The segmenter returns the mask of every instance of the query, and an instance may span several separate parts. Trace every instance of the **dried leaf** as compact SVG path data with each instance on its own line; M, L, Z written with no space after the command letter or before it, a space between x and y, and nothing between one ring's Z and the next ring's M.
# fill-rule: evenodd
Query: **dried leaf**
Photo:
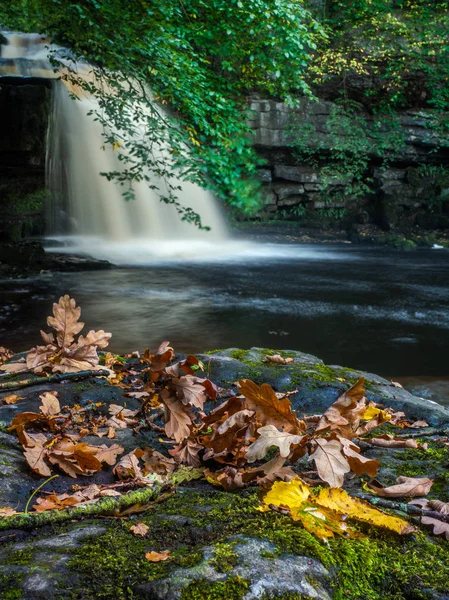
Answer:
M400 497L407 496L411 497L424 496L428 494L433 484L433 480L428 478L414 478L401 476L397 478L398 485L391 486L382 488L377 486L373 481L368 486L376 495L384 497Z
M296 434L305 433L305 425L303 421L300 422L292 410L289 398L278 399L273 389L267 384L262 384L260 387L250 380L241 380L238 385L240 392L246 397L246 408L256 411L256 419L264 425L273 425L286 431Z
M282 432L272 425L267 425L256 430L260 436L257 440L250 445L247 450L246 455L247 462L251 463L264 458L269 450L273 446L277 446L280 451L280 456L284 458L288 457L291 451L291 446L297 444L301 443L302 436L297 435L293 435L287 432Z
M337 440L327 440L319 438L315 440L316 448L311 457L315 462L320 478L328 483L332 487L342 487L344 480L344 474L350 471L350 467L347 460L342 453L342 444Z
M145 557L148 561L153 562L159 562L164 561L170 558L171 558L170 551L166 550L168 551L163 551L160 553L155 551L147 552L145 555Z
M131 531L136 535L144 537L148 531L150 529L149 528L146 524L142 523L138 523L130 527L130 531Z
M347 460L350 467L351 471L358 475L366 474L373 479L376 476L381 463L376 460L367 458L360 454L360 448L351 441L344 438L338 438L343 447L342 451Z
M1 399L5 404L10 405L16 404L18 401L23 399L24 398L14 394L13 394L6 396Z
M26 448L24 452L25 459L33 471L42 476L47 477L51 476L51 471L45 460L48 454L47 449L42 446L37 445L31 448Z
M46 392L39 397L42 404L40 407L40 410L45 416L50 417L56 415L60 413L60 406L59 402L57 398L57 393L55 392L49 393L51 392Z
M170 450L169 449L169 453L175 460L178 463L193 467L200 467L201 463L201 460L198 455L201 450L204 450L204 446L196 443L189 440L185 440L182 444Z
M60 348L65 348L71 345L75 337L84 327L84 323L79 322L81 311L80 307L76 307L76 302L67 295L59 298L59 302L53 304L53 317L48 317L47 322L49 326L56 330L56 340ZM46 339L43 340L48 343Z
M15 514L18 514L14 509L8 506L6 507L0 508L0 518L3 517L9 517Z
M433 535L444 535L446 540L449 540L449 523L431 517L423 516L421 519L421 523L424 525L428 525L433 527Z
M166 418L165 430L168 437L175 439L175 441L179 443L188 437L189 437L192 425L192 421L187 408L183 403L174 396L170 396L168 391L164 389L161 393L161 398L165 406L165 420Z
M386 433L385 435L374 438L363 438L363 441L367 442L372 445L380 447L391 448L418 448L419 446L418 442L414 439L410 439L396 438Z
M293 363L295 359L291 358L284 358L280 355L278 354L274 354L276 355L266 355L265 357L266 361L271 363L278 364L286 364Z
M366 409L366 400L364 397L365 392L364 385L364 379L362 376L352 387L341 395L325 412L321 418L315 431L317 432L327 430L336 431L348 439L355 437L355 432Z

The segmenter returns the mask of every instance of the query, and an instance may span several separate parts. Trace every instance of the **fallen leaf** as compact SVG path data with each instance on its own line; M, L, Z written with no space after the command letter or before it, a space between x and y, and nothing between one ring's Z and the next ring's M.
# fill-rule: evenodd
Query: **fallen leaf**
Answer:
M396 438L390 435L386 434L378 437L370 438L361 438L366 442L372 445L380 447L391 448L418 448L419 446L418 442L414 439L410 439Z
M39 397L41 402L40 410L45 416L50 417L56 415L60 413L60 406L59 402L57 398L57 393L55 392L49 393L51 392L46 392Z
M271 447L274 446L278 447L280 452L280 456L284 458L288 457L291 451L291 446L301 443L302 436L297 435L293 435L287 432L281 432L273 425L267 425L256 430L258 431L260 437L248 447L246 454L247 463L251 463L263 459Z
M446 540L449 540L449 523L430 517L424 516L421 519L421 523L424 525L428 525L433 527L433 535L444 535Z
M130 527L130 531L131 531L136 535L138 535L144 537L148 531L150 529L149 528L146 524L142 523L138 523Z
M315 461L319 476L322 480L327 482L332 487L338 488L342 486L344 481L344 474L350 471L350 467L348 461L342 453L343 447L341 443L337 440L329 440L319 438L315 440L316 448L310 458Z
M428 494L433 484L433 480L428 478L417 478L401 476L397 478L398 485L391 486L382 488L377 486L374 482L370 482L368 486L376 495L384 497L397 497L410 496L408 497L424 496Z
M164 551L160 553L155 551L151 551L146 553L145 556L146 559L151 562L159 562L164 561L170 558L171 557L170 552L171 551Z
M16 404L18 401L23 399L24 398L14 394L13 394L6 396L1 399L5 404L10 405Z
M246 408L256 411L256 419L264 425L273 425L286 431L296 434L305 432L305 425L303 421L299 421L297 417L292 410L289 398L278 399L273 389L267 384L262 384L260 387L250 380L241 380L238 384L239 390L246 400Z
M188 437L189 437L192 425L192 420L187 408L180 400L173 396L170 396L168 390L164 389L161 392L161 399L165 406L165 430L168 437L175 439L175 441L179 443Z
M295 359L291 358L285 358L278 354L274 354L276 355L266 355L265 358L267 362L270 362L276 364L286 364L293 363Z
M201 464L201 460L198 455L201 450L204 450L204 446L196 443L189 440L184 440L183 443L173 449L169 450L169 454L174 458L176 462L189 466L194 467L199 467Z
M358 533L351 528L346 522L347 517L356 520L368 522L394 531L401 534L411 533L416 530L404 520L385 514L361 500L353 498L340 488L330 488L322 489L318 495L313 494L309 486L296 477L289 482L275 482L270 490L263 498L263 503L260 510L265 511L273 507L288 510L292 518L301 522L307 530L322 539L332 537L335 533L349 537L359 537Z
M360 448L351 441L344 438L339 438L339 440L343 446L342 451L347 460L350 467L351 471L357 475L367 474L369 477L373 478L376 476L381 463L374 459L370 459L360 454Z
M364 384L364 379L362 376L351 388L346 391L324 412L316 428L315 432L319 432L329 430L338 432L346 438L351 439L356 435L356 431L359 425L363 415L366 410L366 404Z
M8 506L6 507L0 508L0 517L8 517L18 513L12 508Z
M412 428L422 428L429 427L429 425L426 421L422 420L418 421L416 421L410 424L409 427Z

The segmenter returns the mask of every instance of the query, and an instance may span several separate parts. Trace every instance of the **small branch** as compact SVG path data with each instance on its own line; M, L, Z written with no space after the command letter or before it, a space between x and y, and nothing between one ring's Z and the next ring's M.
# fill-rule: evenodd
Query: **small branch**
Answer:
M418 506L399 502L393 500L389 500L385 498L381 498L360 492L353 493L353 495L370 503L377 507L380 506L397 512L397 511L411 515L416 515L422 517L430 517L444 522L449 523L449 515L444 514L437 511L423 509Z
M37 377L21 381L17 381L0 383L0 393L6 391L17 390L35 385L67 381L76 381L93 377L106 377L110 375L110 372L105 370L91 370L87 371L81 371L77 373L66 373L62 374L60 373L45 377Z

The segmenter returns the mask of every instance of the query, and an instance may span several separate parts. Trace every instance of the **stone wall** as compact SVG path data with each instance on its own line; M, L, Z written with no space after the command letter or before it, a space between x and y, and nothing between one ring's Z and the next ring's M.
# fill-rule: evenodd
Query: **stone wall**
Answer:
M0 202L2 217L0 223L0 241L6 241L43 233L43 205L45 197L45 154L46 136L50 107L50 95L49 82L42 79L6 77L0 77Z
M445 138L431 127L438 113L420 110L409 110L395 116L396 135L400 140L399 148L386 160L376 148L382 148L382 132L374 131L376 124L373 116L361 113L368 131L373 130L373 145L362 180L365 190L361 197L353 198L347 191L351 180L343 174L339 176L323 176L323 170L332 163L336 137L328 125L335 106L332 102L303 99L298 109L293 110L281 102L257 99L250 102L251 116L250 121L253 143L266 165L259 170L260 179L264 182L266 200L264 208L258 216L267 219L285 218L319 222L319 216L326 212L351 220L376 223L387 229L397 226L421 225L431 227L449 227L449 173L444 172L449 165L449 138ZM308 160L298 158L294 149L296 136L300 138L302 127L314 132L307 139Z

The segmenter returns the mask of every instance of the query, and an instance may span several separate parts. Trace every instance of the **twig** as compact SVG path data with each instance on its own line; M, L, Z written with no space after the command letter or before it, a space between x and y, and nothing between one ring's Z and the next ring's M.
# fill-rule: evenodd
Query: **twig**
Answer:
M87 379L91 377L106 377L110 375L109 371L103 370L90 370L88 371L81 371L77 373L59 373L46 377L39 377L28 379L21 381L17 381L0 383L0 393L3 391L17 390L26 387L48 383L61 382L73 380L76 381L82 379Z
M367 501L375 506L379 506L385 508L395 511L399 511L411 515L417 515L423 517L430 517L444 522L449 523L449 515L447 515L437 511L423 509L418 506L385 499L386 498L381 498L360 492L355 492L354 496Z

